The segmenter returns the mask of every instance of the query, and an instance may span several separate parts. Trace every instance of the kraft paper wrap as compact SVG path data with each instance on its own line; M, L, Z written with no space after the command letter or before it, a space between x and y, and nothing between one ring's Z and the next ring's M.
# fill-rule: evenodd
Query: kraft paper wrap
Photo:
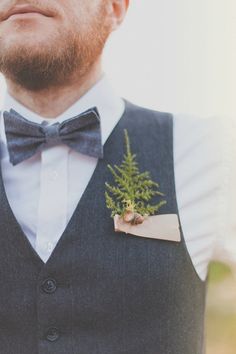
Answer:
M164 214L162 215L156 215L147 217L142 224L133 225L124 221L119 215L115 215L114 220L114 227L116 232L123 232L134 235L142 237L157 239L179 242L181 241L179 225L178 216L175 214Z

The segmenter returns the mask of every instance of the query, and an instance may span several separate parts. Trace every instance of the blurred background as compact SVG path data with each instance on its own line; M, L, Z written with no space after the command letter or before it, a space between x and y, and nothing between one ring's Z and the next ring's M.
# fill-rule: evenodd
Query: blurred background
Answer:
M199 119L210 116L221 116L227 125L229 121L232 127L236 127L235 121L236 108L235 104L236 78L236 0L164 0L131 0L131 6L126 20L119 30L112 35L105 49L104 62L105 71L117 92L122 96L138 104L159 110L168 111L174 113L185 113L197 115ZM207 354L236 354L236 257L234 264L229 263L227 259L224 263L214 262L210 265L209 287L206 324L207 330ZM231 174L228 180L230 201L226 208L226 213L229 219L224 235L228 240L227 247L236 253L236 223L234 201L236 197L236 191L234 184L236 173L235 163L230 169ZM5 89L4 79L0 76L0 108L3 100ZM236 155L235 146L230 146L232 154ZM233 128L229 128L234 135Z
M209 285L207 303L206 329L207 333L207 349L206 354L235 354L236 350L236 275L236 269L225 264L217 262L212 262L210 266L209 281Z

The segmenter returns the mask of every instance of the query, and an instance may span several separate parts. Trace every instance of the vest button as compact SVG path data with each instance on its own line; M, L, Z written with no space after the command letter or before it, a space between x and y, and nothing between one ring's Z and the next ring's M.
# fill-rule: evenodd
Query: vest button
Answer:
M47 279L43 282L42 287L43 291L49 294L53 293L55 292L57 288L56 281L53 279Z
M49 328L48 329L46 335L46 339L51 342L52 342L56 341L59 337L59 332L57 328L53 327Z

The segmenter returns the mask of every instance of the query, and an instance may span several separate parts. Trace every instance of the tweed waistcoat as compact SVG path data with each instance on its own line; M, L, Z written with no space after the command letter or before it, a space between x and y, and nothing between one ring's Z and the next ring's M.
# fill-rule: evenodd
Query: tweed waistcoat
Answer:
M173 118L171 114L151 111L134 105L126 101L126 110L104 145L104 158L100 159L70 221L47 262L43 263L20 228L9 206L1 177L0 184L0 353L5 354L204 354L204 321L206 282L201 281L196 272L189 256L181 228L181 243L141 237L114 232L114 223L105 204L105 182L113 183L113 178L106 164L121 164L124 152L124 129L128 130L132 151L137 155L140 171L150 171L151 178L159 183L168 203L160 209L160 214L171 213L178 214L175 187L173 159ZM159 197L155 196L153 203L159 201Z

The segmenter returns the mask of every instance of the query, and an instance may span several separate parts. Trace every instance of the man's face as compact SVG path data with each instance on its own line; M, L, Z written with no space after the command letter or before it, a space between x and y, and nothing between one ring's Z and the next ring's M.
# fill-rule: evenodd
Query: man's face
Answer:
M107 10L108 0L23 0L0 0L0 70L7 77L24 87L33 90L43 89L49 85L59 85L70 79L74 72L81 76L85 74L100 55L106 40L111 30L111 26Z

